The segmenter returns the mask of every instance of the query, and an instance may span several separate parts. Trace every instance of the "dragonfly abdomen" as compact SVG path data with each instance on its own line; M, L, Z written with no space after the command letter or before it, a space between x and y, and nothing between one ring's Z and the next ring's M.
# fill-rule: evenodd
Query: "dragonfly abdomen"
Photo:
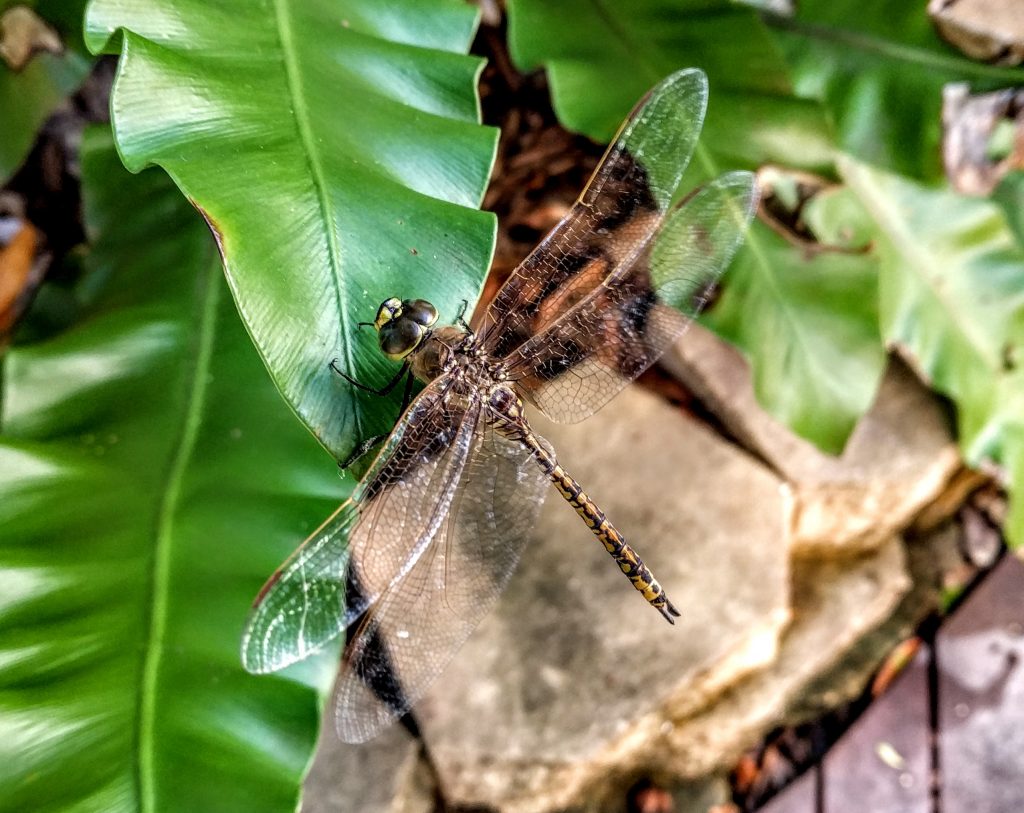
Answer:
M609 521L604 513L584 491L580 485L557 461L550 450L541 444L531 432L524 440L561 495L566 499L595 535L641 595L671 623L679 613L665 594L663 588L633 548Z
M490 413L489 420L496 431L508 439L520 443L529 451L560 493L584 521L643 597L671 623L679 613L668 599L659 583L635 551L607 519L604 513L583 490L579 483L561 467L549 445L535 435L526 420L521 399L508 387L503 385L493 388L489 400Z

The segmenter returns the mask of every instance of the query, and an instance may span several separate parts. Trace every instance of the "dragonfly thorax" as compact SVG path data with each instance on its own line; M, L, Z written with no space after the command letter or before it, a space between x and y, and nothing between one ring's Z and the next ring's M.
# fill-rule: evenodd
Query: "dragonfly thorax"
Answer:
M438 319L438 312L430 302L420 299L401 300L392 296L379 306L375 320L372 324L378 332L378 340L381 352L391 360L406 362L415 377L427 384L444 373L457 377L456 390L479 388L486 391L501 379L493 362L489 362L475 345L474 336L460 319L461 326L434 327Z
M450 376L454 379L455 389L467 392L474 390L488 391L492 385L498 381L491 364L476 348L473 334L458 326L446 326L431 331L420 343L410 357L411 368L414 375L424 382L429 382L443 374Z

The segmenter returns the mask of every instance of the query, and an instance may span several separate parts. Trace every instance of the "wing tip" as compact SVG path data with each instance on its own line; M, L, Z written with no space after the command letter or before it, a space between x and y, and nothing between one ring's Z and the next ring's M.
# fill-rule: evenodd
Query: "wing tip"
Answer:
M665 77L656 87L658 90L686 82L691 82L700 87L706 94L708 86L708 79L707 75L701 68L694 66L679 69Z
M261 647L252 647L247 640L243 640L241 652L241 663L246 672L255 675L264 675L278 672L302 660L313 652L308 653L300 657L285 658L272 656Z
M727 196L740 206L735 219L742 224L741 231L745 230L757 211L761 198L761 189L756 172L748 170L732 170L719 175L696 189L679 203L681 208L695 198L702 196Z
M255 644L251 635L248 631L243 636L240 652L240 658L242 665L246 672L256 675L272 673L283 667L283 665L275 667L271 660L267 658L264 648Z

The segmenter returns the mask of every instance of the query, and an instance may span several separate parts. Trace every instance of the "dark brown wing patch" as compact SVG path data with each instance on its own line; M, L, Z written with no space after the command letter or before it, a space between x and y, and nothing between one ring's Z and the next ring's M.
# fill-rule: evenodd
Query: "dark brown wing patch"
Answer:
M706 105L707 85L704 73L691 69L673 74L653 90L632 112L574 207L508 279L489 306L477 331L482 349L500 359L548 327L552 318L566 309L566 297L579 298L601 281L600 275L592 273L596 261L604 262L606 271L639 251L658 228L691 156L701 128Z
M508 376L531 401L555 421L572 422L588 417L652 364L681 335L706 302L709 293L737 249L756 206L757 194L751 173L732 173L709 183L672 212L657 231L627 257L613 257L606 253L544 304L552 309L543 330L512 351L504 360ZM601 278L597 284L588 284L588 274Z

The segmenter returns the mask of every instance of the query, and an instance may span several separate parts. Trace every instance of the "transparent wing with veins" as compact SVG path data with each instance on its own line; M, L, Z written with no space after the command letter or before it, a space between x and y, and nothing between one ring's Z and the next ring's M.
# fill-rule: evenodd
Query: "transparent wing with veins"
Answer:
M415 399L382 448L370 470L357 487L351 498L308 538L262 588L248 619L242 645L243 664L248 671L259 673L276 671L304 658L333 640L366 611L391 585L406 575L443 527L473 443L479 406L470 414L464 401L450 397L451 381L444 377L435 380ZM358 585L358 593L346 595L346 581Z
M637 106L618 133L581 196L569 213L517 268L495 296L478 327L479 343L488 353L501 359L547 328L554 316L565 310L571 299L580 295L580 288L598 284L601 280L590 273L594 259L602 256L613 264L627 262L638 253L661 224L696 145L703 122L707 100L707 81L703 71L688 69L673 74L653 89Z
M597 254L586 269L577 276L578 286L569 284L551 304L553 311L544 328L504 358L509 379L515 382L528 399L553 420L569 423L589 417L659 358L668 347L679 338L706 303L709 294L739 246L758 202L753 174L735 171L710 182L670 212L661 227L646 240L636 255L623 261L606 254Z
M444 527L404 577L390 586L371 610L348 647L335 690L336 720L339 734L345 741L360 742L371 738L382 728L407 711L424 693L497 600L515 568L543 502L549 481L531 455L518 443L503 438L486 423L482 422Z

